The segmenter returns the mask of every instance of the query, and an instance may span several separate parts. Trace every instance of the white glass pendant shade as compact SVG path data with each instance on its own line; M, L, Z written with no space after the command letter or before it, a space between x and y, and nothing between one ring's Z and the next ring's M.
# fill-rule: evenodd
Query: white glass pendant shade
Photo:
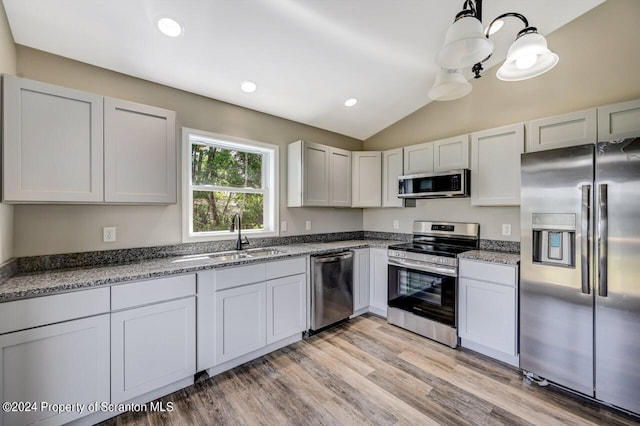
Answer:
M436 60L437 64L446 69L458 69L470 67L475 64L480 62L488 57L493 52L493 42L487 38L484 34L481 22L476 18L472 16L467 16L459 19L452 24L447 31L444 44L437 55Z
M559 62L559 57L548 49L546 39L535 31L521 36L514 41L509 48L506 60L498 70L496 75L500 80L509 81L518 81L536 77L552 69Z
M465 78L460 70L455 70L441 69L438 74L434 86L429 90L428 95L432 100L445 101L454 100L465 96L471 92L472 86Z

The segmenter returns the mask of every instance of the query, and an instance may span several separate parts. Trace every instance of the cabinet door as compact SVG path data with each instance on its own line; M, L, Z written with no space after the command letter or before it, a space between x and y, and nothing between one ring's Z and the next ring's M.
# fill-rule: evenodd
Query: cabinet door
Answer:
M386 317L387 313L388 293L387 282L388 284L388 266L387 251L383 249L371 248L370 253L370 311L376 314Z
M366 308L370 305L370 276L369 263L370 249L355 249L354 252L354 278L353 282L354 288L354 312Z
M596 108L531 121L528 126L526 146L526 152L532 152L585 144L594 144L597 140L597 131Z
M302 146L303 150L303 184L303 205L308 206L325 206L329 205L329 147L325 145L303 142Z
M265 282L216 292L216 364L220 364L258 349L266 345L266 299Z
M101 96L11 76L4 75L3 80L3 127L4 131L3 170L3 201L8 202L53 202L94 203L103 201L103 100Z
M109 383L109 314L55 324L0 336L0 370L0 401L45 402L52 404L82 404L87 405L96 401L110 402ZM14 413L2 412L0 425L23 425L35 423L46 425L57 425L66 423L87 414L75 411L58 414L39 410L30 412Z
M191 376L196 373L195 338L196 329L195 322L195 297L161 303L114 313L111 316L111 395L113 403L120 403Z
M433 142L434 156L434 171L438 172L469 168L469 134L463 135Z
M516 288L508 286L465 278L461 278L459 282L460 293L459 298L459 334L463 339L467 339L482 345L513 356L517 355L516 346Z
M111 98L105 98L104 147L104 157L105 201L116 203L148 203L169 204L176 203L177 182L176 177L176 160L175 112L163 109Z
M434 160L433 143L430 142L404 147L404 175L423 173L432 173L434 170Z
M381 152L377 151L367 151L363 152L352 152L352 207L379 207L381 204L381 172Z
M505 205L520 205L520 156L523 152L524 146L524 125L520 123L514 125L478 132L471 134L472 169L471 180L471 204L478 206Z
M329 205L337 207L351 207L351 181L352 177L351 166L351 152L346 150L330 147L329 177Z
M598 107L598 140L603 141L623 139L640 135L640 100L634 100L632 101L624 102L606 106Z
M384 151L382 154L383 158L382 175L383 186L382 187L382 207L403 207L403 200L398 197L398 190L399 188L398 177L403 174L403 148L399 148L392 150Z
M302 333L305 329L306 315L306 274L299 274L283 278L267 281L266 286L266 323L267 329L266 344L270 344L291 336Z

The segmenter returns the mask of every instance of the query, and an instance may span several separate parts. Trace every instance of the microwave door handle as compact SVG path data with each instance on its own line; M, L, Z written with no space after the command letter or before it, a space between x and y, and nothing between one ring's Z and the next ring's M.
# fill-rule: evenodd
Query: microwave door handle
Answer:
M581 245L581 266L582 294L591 294L590 285L590 264L589 260L591 239L590 234L591 194L591 185L583 185L582 189L581 216L581 235L580 239Z
M608 293L608 210L608 184L601 184L599 187L599 197L598 234L598 248L599 270L599 276L598 295L602 297L607 297Z

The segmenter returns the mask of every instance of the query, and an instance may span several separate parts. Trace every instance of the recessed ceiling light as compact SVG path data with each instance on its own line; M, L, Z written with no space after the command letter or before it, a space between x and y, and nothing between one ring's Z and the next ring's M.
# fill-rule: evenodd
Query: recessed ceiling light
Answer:
M255 83L251 81L245 81L240 84L240 86L241 90L247 93L252 93L256 91L257 87L256 83Z
M183 34L183 28L178 22L171 18L165 17L158 19L157 24L158 28L163 34L169 37L177 37Z
M346 107L350 107L354 106L358 103L358 99L354 98L348 98L344 103L344 104Z

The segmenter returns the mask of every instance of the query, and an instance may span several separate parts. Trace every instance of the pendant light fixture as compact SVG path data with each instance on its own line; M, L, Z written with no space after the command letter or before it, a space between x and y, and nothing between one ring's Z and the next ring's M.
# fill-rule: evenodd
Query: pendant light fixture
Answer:
M470 93L471 87L467 88L460 81L461 69L471 67L475 78L480 78L483 68L482 63L489 59L493 52L493 42L489 40L489 36L496 32L503 23L503 18L514 17L520 19L526 27L518 33L516 39L509 48L506 60L498 70L496 75L498 79L505 81L518 81L536 77L552 69L558 63L559 57L548 49L546 39L538 33L536 28L529 25L527 18L521 14L513 12L504 13L493 20L483 33L482 28L482 0L466 0L463 5L463 10L457 14L454 22L447 31L443 46L436 56L436 61L442 68L437 77L435 84L428 94L433 100L453 100ZM453 82L458 83L454 91Z
M472 86L465 78L461 70L457 69L443 69L438 72L434 86L429 90L428 95L432 100L443 101L455 100L465 96L471 92Z

